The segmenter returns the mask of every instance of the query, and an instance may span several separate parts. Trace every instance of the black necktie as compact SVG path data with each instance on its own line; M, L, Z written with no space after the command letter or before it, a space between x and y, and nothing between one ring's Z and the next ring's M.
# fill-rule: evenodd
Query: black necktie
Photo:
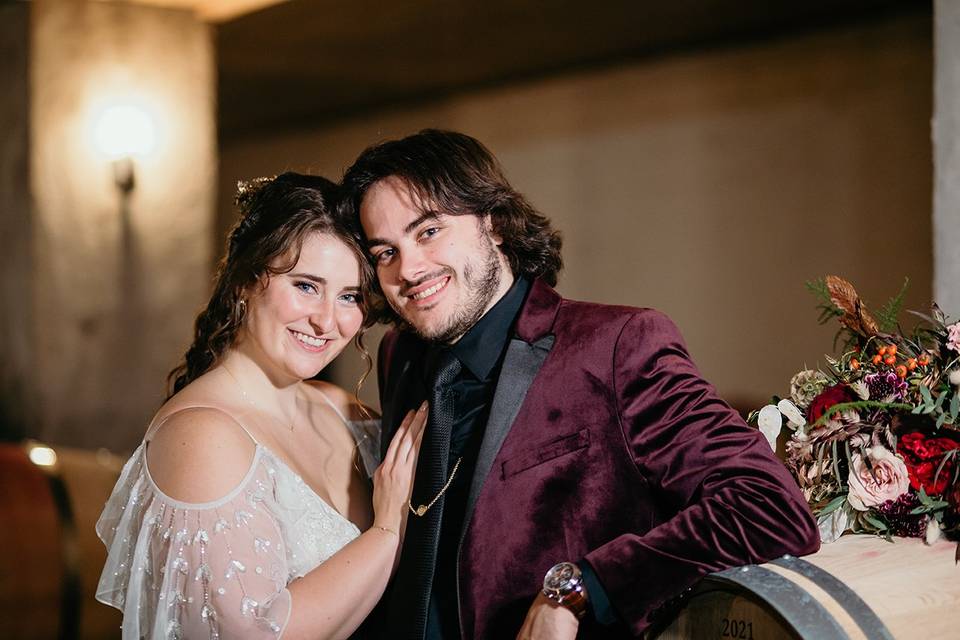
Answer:
M393 597L387 619L392 638L422 638L426 625L430 593L433 579L445 497L441 496L420 518L411 513L408 517L404 546L394 587L397 597ZM450 435L454 419L454 402L450 386L461 370L461 363L448 349L440 352L431 380L427 429L422 443L411 502L414 508L428 504L436 498L448 480Z

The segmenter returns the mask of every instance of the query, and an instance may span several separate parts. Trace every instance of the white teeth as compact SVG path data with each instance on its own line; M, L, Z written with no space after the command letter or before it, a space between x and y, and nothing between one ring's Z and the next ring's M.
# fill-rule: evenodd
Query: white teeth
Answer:
M412 296L413 299L417 300L425 298L435 293L444 287L447 281L444 281Z
M328 341L325 339L318 338L294 331L295 337L300 341L304 343L315 347L319 347L324 345Z

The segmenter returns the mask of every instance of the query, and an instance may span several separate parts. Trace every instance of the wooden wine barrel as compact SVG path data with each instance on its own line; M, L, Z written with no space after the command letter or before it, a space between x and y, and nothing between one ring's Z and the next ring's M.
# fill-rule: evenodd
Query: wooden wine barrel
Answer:
M941 541L928 547L918 539L897 538L892 543L874 536L850 535L823 547L818 553L804 558L784 557L770 563L737 568L710 575L692 592L682 609L664 630L649 634L659 640L729 639L756 640L795 638L822 640L960 639L960 567L955 563L956 543Z
M119 474L122 460L108 453L61 448L55 450L56 461L53 465L38 464L30 460L29 451L37 445L0 444L0 638L23 639L97 639L118 638L121 619L119 612L94 601L95 590L106 556L106 549L96 536L94 525ZM53 456L43 449L37 457L40 462L50 462Z

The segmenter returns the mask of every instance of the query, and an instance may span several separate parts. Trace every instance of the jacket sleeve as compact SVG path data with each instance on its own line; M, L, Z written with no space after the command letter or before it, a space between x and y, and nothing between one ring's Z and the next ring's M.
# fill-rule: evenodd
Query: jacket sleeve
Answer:
M666 316L649 310L636 313L623 327L614 352L614 386L620 425L638 470L658 497L660 518L647 533L626 533L589 553L585 558L597 573L618 614L636 634L648 626L658 610L706 574L734 566L764 562L784 554L805 555L820 548L817 526L795 482L758 431L748 427L701 376L691 361L678 330Z

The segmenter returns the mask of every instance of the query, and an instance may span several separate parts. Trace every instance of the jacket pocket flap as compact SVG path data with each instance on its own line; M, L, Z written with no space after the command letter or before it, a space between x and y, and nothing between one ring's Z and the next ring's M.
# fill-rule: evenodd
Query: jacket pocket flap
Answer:
M502 465L502 480L520 472L567 454L589 447L589 428L584 428L579 431L547 442L504 461Z

